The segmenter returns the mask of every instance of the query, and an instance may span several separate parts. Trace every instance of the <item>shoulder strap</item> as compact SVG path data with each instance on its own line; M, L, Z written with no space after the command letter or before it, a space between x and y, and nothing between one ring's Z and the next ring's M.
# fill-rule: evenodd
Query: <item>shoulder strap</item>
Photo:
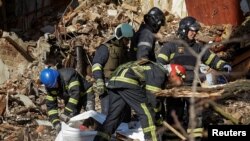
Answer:
M123 70L126 68L128 68L132 66L133 66L133 65L135 61L130 61L132 62L129 62L119 65L118 68L117 68L111 73L111 77L116 76Z

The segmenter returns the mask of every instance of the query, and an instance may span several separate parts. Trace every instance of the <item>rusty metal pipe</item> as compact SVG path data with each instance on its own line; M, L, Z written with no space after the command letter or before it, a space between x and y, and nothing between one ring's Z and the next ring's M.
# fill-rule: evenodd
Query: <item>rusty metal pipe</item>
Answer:
M76 66L76 70L83 76L87 75L86 74L86 69L84 69L84 66L86 66L84 59L84 52L82 44L82 42L78 40L76 40L75 43L74 48L75 46L76 56L76 62L77 60Z

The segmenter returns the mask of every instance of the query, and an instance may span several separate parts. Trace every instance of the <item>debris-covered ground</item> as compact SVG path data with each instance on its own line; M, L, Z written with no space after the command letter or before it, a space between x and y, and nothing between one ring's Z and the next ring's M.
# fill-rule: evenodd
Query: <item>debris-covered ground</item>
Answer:
M122 22L130 22L137 31L143 19L143 15L138 6L138 1L133 1L133 3L124 3L121 5L98 3L89 0L85 0L78 5L75 9L67 9L59 22L55 26L55 32L41 37L36 41L24 41L16 35L3 31L0 42L1 46L12 46L25 58L24 65L20 74L14 69L9 78L0 88L0 140L13 141L54 140L56 135L49 122L48 122L44 98L46 93L44 87L38 82L39 71L47 65L59 67L77 67L75 46L80 43L84 51L84 58L85 62L82 62L85 69L81 73L90 79L91 74L89 69L91 65L91 60L96 47L97 47L111 36L115 27ZM204 43L211 41L218 43L212 50L225 60L233 62L241 50L245 50L249 51L249 40L243 40L249 34L250 26L249 17L246 17L246 21L241 26L235 27L229 25L207 26L202 25L202 29L199 33L198 40ZM240 123L249 124L249 110L250 106L249 97L246 98L247 91L243 91L224 101L220 102L225 112L231 114L234 118L238 119ZM156 35L159 39L159 45L174 38L175 32L178 27L179 18L166 11L165 10L166 22L167 24L161 28L160 33ZM224 45L220 43L235 37L242 39L238 44L228 44ZM226 124L227 120L222 120L214 121L215 117L211 122ZM247 71L249 71L250 65L248 61ZM96 105L96 109L100 110L100 105ZM245 76L245 73L240 76Z

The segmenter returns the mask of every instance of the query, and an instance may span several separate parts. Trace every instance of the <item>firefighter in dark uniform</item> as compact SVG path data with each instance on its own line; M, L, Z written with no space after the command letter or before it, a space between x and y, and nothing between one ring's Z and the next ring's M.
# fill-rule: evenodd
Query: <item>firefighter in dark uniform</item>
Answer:
M192 85L192 84L194 77L194 68L196 64L196 57L193 55L191 53L187 48L180 44L176 43L166 42L162 47L157 57L157 62L162 64L175 63L183 65L186 68L187 72L187 77L185 80L186 85ZM186 42L189 46L191 48L197 53L199 54L200 53L202 49L202 45L200 43L196 42L195 37L201 26L200 25L196 20L195 18L189 16L184 18L180 21L179 26L177 33L178 37ZM202 57L201 60L203 63L217 70L224 70L231 71L231 66L226 62L222 60L216 55L212 52L208 50L206 50L206 51ZM167 109L169 113L173 110L175 110L178 116L180 121L183 121L184 108L185 104L185 100L184 100L177 98L167 98L167 105L168 105ZM200 118L198 115L197 125L198 127L202 127L201 115ZM195 132L197 136L201 135L202 129L203 128L197 128ZM168 118L167 118L169 122L173 122L173 119L169 115Z
M144 138L147 140L157 141L156 128L155 123L154 112L151 100L148 99L147 95L152 95L165 87L166 82L172 83L173 86L177 86L181 85L183 81L182 79L185 78L185 67L176 64L166 65L164 66L150 61L142 63L139 61L135 61L132 65L128 63L124 65L119 66L113 75L108 84L108 93L110 96L110 102L109 113L106 119L103 124L97 131L101 131L100 136L96 136L95 141L105 140L109 140L110 137L115 131L121 122L121 117L125 115L124 109L127 105L131 107L136 113L139 117L140 122L144 133Z
M94 98L93 90L92 89L91 84L87 82L84 78L82 78L78 72L72 68L63 68L58 70L50 68L46 68L41 71L40 76L40 80L42 84L44 84L47 91L46 102L48 113L49 119L53 125L57 132L59 132L61 128L60 120L66 122L72 117L80 113L80 112L83 106L87 112L89 110L94 110L94 103L92 103ZM58 97L64 100L65 106L63 113L59 114L58 111Z
M109 79L112 72L120 65L129 61L131 57L130 58L131 55L129 51L129 48L130 38L132 38L134 34L134 31L132 26L126 23L122 23L116 27L115 32L114 30L114 35L110 40L105 43L101 44L99 48L96 51L93 60L92 73L95 80L94 87L94 91L99 95L101 102L101 109L103 114L107 115L108 113L108 99L109 99L105 90L105 82Z
M134 37L132 38L131 47L135 52L136 50L136 60L145 59L151 60L152 61L156 61L155 52L155 45L156 39L155 34L160 30L161 26L164 26L165 24L165 16L163 12L159 8L155 7L154 7L150 9L147 14L144 15L144 21L140 26L139 30L135 33ZM157 104L155 108L155 112L157 112L156 117L159 124L161 124L162 119L161 116L163 113L164 109L162 105L163 105L163 102L160 97L158 100L157 98ZM149 99L154 99L154 95L153 97L149 97ZM155 103L153 100L152 103Z
M144 58L148 59L152 61L156 61L155 54L154 49L155 51L155 45L156 39L154 34L158 32L160 29L165 23L165 16L163 12L158 8L156 7L151 8L148 13L144 15L144 21L140 26L139 30L135 33L134 37L132 38L131 47L132 48L136 51L137 55L136 56L137 60L143 58Z

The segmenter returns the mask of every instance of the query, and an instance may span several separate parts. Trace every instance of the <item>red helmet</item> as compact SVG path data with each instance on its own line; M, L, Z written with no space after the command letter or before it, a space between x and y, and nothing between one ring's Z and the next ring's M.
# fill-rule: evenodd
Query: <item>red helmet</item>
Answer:
M173 74L178 76L182 78L183 79L187 78L186 77L186 70L182 65L176 64L167 64L169 65L164 65L164 68L168 70L167 71L170 73L168 74Z

